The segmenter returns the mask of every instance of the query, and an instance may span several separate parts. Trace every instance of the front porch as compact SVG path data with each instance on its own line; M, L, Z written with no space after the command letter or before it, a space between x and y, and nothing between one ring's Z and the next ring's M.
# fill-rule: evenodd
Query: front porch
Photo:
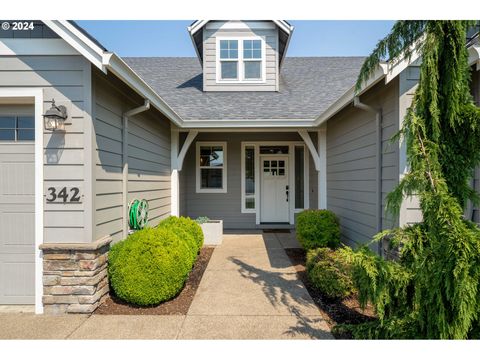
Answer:
M228 231L221 246L216 247L201 281L187 315L65 315L61 316L6 313L0 313L0 339L256 339L333 339L328 324L321 314L301 280L297 276L296 271L284 249L297 246L294 232L288 233L264 233L258 230Z
M280 129L276 131L257 129L234 130L192 130L188 132L180 132L175 129L172 134L172 215L188 216L194 218L205 216L211 219L223 220L225 229L294 228L296 214L305 209L326 208L326 134L324 129L312 131L303 130L293 131Z

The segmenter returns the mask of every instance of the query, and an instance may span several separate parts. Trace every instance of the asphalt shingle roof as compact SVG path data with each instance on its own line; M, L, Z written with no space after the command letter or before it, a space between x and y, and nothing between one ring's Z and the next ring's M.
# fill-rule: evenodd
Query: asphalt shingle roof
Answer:
M280 92L203 92L203 85L202 71L198 58L140 57L123 58L141 78L145 81L185 120L232 120L255 119L313 119L320 115L354 84L365 57L286 57L280 73Z

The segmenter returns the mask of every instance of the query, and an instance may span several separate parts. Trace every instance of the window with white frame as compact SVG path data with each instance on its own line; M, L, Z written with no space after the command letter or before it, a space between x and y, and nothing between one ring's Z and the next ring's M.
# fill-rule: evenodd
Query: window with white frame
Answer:
M197 150L196 154L197 160L196 184L197 192L226 192L226 143L211 143L197 142Z
M255 145L247 145L243 147L243 169L242 173L243 177L242 182L243 180L243 208L244 212L254 212L256 208L255 205Z
M253 79L257 80L262 78L262 40L243 40L243 56L244 78L247 79Z
M239 60L238 53L238 40L220 40L220 65L221 79L228 80L238 80L238 64Z
M217 44L218 50L217 73L217 80L221 82L263 82L265 71L265 59L264 40L260 38L232 39L225 39L219 38Z

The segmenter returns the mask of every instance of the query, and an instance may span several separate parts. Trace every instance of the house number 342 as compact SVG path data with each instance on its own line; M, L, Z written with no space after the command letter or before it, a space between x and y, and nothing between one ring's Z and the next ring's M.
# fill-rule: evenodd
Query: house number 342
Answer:
M80 188L76 187L48 187L47 192L46 201L50 203L77 203L81 202Z

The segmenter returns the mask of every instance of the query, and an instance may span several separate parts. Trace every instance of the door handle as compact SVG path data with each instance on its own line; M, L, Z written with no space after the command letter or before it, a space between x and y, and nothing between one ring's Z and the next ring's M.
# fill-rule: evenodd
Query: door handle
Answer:
M289 187L290 186L286 185L286 200L288 203L289 199Z

